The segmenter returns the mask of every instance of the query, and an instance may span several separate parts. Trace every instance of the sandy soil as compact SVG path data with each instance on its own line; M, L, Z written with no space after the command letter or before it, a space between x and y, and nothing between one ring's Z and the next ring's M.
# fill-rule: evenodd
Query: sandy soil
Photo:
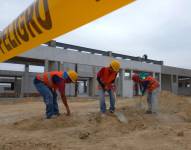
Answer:
M62 115L57 118L49 120L44 119L44 105L40 99L31 98L29 99L0 101L0 150L191 150L191 97L182 97L173 95L167 92L162 92L159 97L160 103L160 115L152 115L144 114L144 110L137 107L137 104L140 98L128 99L117 99L117 111L123 112L128 119L128 123L124 124L118 121L114 115L108 113L106 117L101 117L98 111L98 102L94 99L70 98L70 105L72 112L71 117L65 116L63 104L59 103L59 105Z

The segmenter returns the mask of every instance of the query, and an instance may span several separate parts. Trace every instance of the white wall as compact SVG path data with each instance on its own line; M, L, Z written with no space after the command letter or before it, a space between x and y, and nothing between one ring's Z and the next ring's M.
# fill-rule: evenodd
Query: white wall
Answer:
M123 92L122 96L125 97L129 97L129 98L133 97L133 81L131 80L123 80L123 89L121 90L123 90L122 94Z

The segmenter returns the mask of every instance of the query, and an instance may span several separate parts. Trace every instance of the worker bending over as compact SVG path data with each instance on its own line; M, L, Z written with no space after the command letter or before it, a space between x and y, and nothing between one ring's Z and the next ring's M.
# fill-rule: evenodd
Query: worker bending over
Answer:
M117 60L113 60L110 65L109 67L105 67L101 68L101 69L97 74L97 79L99 86L98 85L100 100L100 110L103 115L104 115L106 111L105 94L106 90L108 92L110 99L110 109L109 109L112 114L115 110L115 99L113 87L115 86L114 83L120 68L120 64Z
M134 93L134 96L138 96L141 94L138 94L142 92L142 87L141 80L139 76L139 74L135 74L137 73L133 74L132 79L134 83L133 89Z
M56 91L57 89L60 93L62 101L66 108L67 113L65 114L69 116L70 115L70 111L65 94L65 84L70 83L75 83L77 80L78 76L76 72L72 70L66 72L58 71L46 72L42 74L37 74L34 80L34 84L39 93L43 96L44 102L46 106L46 118L49 119L55 116L59 116L60 115L57 100L57 95Z
M158 103L157 96L159 92L159 86L160 86L158 81L150 75L147 73L142 72L141 74L140 72L140 76L142 87L143 85L142 95L144 95L147 90L147 96L148 110L145 112L148 114L157 114L158 112Z

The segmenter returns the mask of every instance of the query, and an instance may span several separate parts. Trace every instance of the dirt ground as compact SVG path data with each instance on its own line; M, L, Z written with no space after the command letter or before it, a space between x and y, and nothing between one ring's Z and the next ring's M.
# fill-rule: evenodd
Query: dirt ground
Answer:
M182 97L173 95L167 92L162 92L159 97L160 107L160 114L156 115L152 115L144 114L145 109L140 109L136 106L140 98L128 99L122 99L118 98L116 106L117 106L117 110L124 113L128 120L126 124L119 122L115 116L109 113L105 117L101 117L99 113L98 101L96 99L78 98L70 98L69 103L72 113L71 117L65 116L65 110L62 103L59 103L60 110L62 115L57 118L48 120L44 119L44 104L42 103L42 99L33 98L10 100L0 100L0 150L191 150L191 97Z

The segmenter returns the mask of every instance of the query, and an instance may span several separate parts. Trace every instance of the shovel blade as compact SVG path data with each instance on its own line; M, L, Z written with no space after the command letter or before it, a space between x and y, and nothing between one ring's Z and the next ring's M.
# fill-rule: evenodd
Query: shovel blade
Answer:
M139 109L145 109L145 105L143 103L139 103L135 106Z
M115 112L114 114L121 123L128 123L128 120L122 112Z

